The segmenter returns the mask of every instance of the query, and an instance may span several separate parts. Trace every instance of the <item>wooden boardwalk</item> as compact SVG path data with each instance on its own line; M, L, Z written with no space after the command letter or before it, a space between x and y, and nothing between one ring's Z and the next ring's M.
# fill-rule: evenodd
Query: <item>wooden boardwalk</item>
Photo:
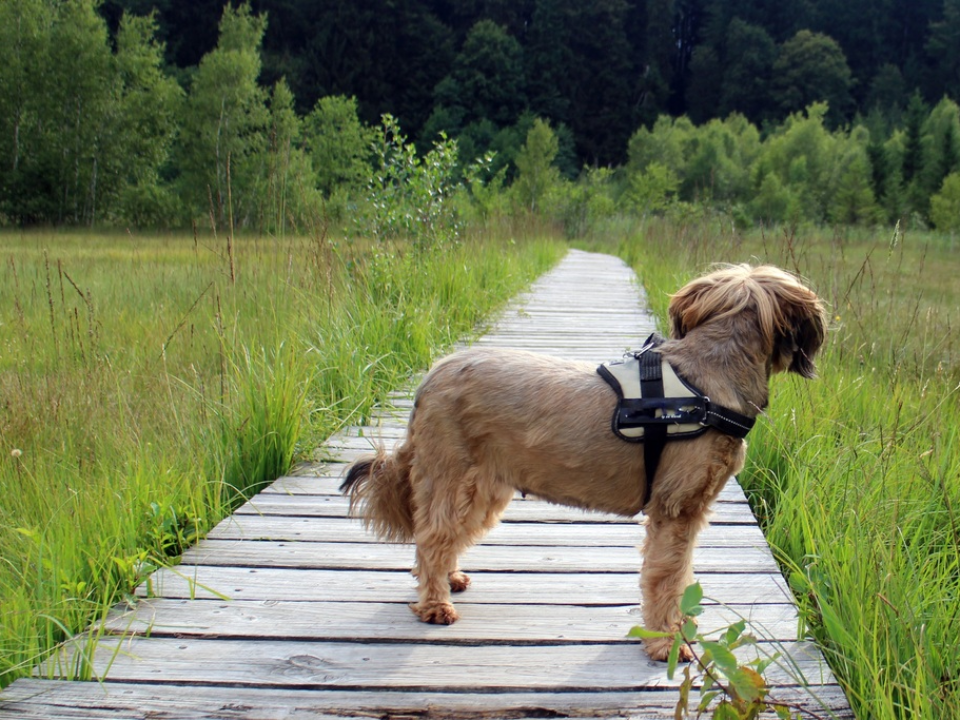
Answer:
M277 719L364 717L401 718L673 717L677 681L667 680L665 664L651 661L625 633L640 621L638 577L642 528L634 521L516 498L500 526L462 560L474 583L457 601L462 620L448 628L418 623L405 604L415 599L411 545L383 545L347 516L347 501L336 492L345 464L379 440L393 445L404 433L411 387L366 428L353 427L331 439L322 450L329 460L277 480L185 554L179 567L158 571L140 590L137 606L114 609L89 655L97 682L21 679L0 694L0 719L185 718ZM765 650L787 652L791 670L768 670L777 699L802 704L823 716L852 717L844 697L815 648L797 639L797 615L785 584L737 483L728 483L695 555L695 570L711 603L699 625L708 630L746 616ZM653 330L631 271L616 258L573 251L511 306L477 344L527 348L562 356L599 361L618 357Z

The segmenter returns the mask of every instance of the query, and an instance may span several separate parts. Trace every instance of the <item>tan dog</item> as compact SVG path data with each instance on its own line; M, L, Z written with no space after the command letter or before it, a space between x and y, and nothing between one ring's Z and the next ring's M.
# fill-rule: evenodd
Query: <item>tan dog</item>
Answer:
M692 580L692 554L697 534L706 524L707 510L729 478L743 467L746 442L711 428L697 438L669 442L664 449L649 502L644 506L646 483L643 446L617 438L610 428L617 395L590 363L570 362L521 351L470 349L438 361L417 390L406 439L392 456L383 450L353 463L340 490L350 493L352 510L362 501L363 522L386 541L415 542L419 602L410 606L423 622L449 624L459 619L449 593L465 590L470 579L458 569L458 556L494 526L517 489L556 503L632 517L643 510L647 517L641 579L643 619L647 629L673 631L679 626L678 597ZM658 348L678 374L718 404L753 418L766 406L770 374L789 370L809 378L815 375L814 357L825 337L825 313L819 298L791 275L773 267L727 266L689 283L672 297L669 309L672 338ZM647 652L653 659L666 660L671 640L645 640Z

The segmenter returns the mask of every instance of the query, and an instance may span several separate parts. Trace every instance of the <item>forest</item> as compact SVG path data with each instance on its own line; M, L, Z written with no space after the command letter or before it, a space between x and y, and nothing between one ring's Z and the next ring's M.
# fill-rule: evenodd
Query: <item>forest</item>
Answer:
M551 211L581 218L610 211L660 212L678 202L719 209L739 223L902 222L953 230L960 203L960 122L955 101L960 95L960 0L800 0L785 3L766 0L491 0L370 2L266 0L241 5L133 0L11 0L0 5L0 225L102 225L188 228L199 223L277 232L361 208L386 146L416 148L415 164L441 146L451 161L447 181L469 197L472 189L507 192L503 206ZM547 182L527 179L543 198L520 198L521 154L538 122L546 128Z

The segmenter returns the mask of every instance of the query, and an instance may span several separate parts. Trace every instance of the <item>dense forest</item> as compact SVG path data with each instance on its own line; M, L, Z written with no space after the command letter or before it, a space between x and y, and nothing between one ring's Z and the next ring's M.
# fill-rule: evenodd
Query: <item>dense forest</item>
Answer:
M421 156L453 139L457 180L478 162L481 180L509 187L522 173L516 160L539 119L553 135L546 149L560 180L609 185L610 202L656 209L662 200L715 201L751 220L869 221L908 218L947 227L952 194L960 194L960 178L945 184L960 160L960 131L954 99L960 98L960 0L595 0L433 0L353 1L260 0L239 6L208 0L189 3L139 0L8 0L0 6L0 225L38 223L184 225L203 217L264 229L291 220L327 201L359 194L377 176L377 146L388 140L401 150L408 137ZM831 149L796 140L786 167L776 164L776 140L812 120ZM821 198L828 174L835 190L859 196L852 206L838 210L836 199ZM398 120L390 130L383 123L384 113Z

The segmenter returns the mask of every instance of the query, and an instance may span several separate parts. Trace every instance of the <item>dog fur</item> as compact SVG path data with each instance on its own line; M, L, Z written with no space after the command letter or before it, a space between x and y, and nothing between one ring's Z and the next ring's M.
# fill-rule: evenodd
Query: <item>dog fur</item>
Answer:
M644 508L645 479L643 446L618 439L609 427L617 396L591 363L572 362L520 351L471 348L438 361L418 388L406 439L392 455L382 449L353 463L341 487L366 525L386 541L415 542L419 601L410 607L423 622L449 625L458 619L450 593L464 591L471 581L458 567L458 557L495 525L517 489L554 503L633 517L642 510L647 517L641 578L643 620L648 629L673 632L680 622L678 599L692 579L692 552L711 505L728 479L743 467L746 443L713 429L696 438L671 442L665 446L649 503ZM790 370L810 379L815 373L814 357L825 338L826 322L823 305L815 294L790 274L771 266L725 266L687 284L670 299L671 338L658 349L681 375L717 403L754 418L767 404L769 375ZM645 640L646 651L653 659L666 660L672 640Z

